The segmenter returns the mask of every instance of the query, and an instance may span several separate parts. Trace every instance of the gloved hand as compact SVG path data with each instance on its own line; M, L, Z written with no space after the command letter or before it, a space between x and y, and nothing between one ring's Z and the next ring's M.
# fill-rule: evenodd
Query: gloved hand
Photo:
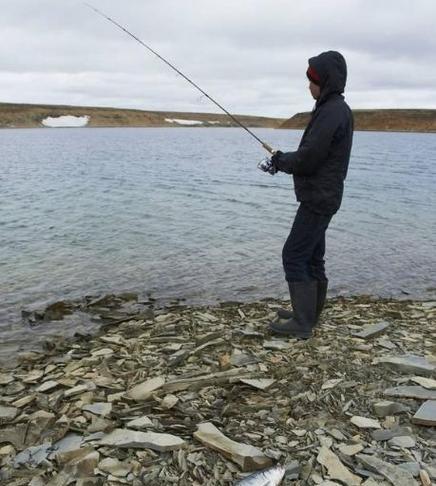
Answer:
M274 174L278 172L279 171L279 167L280 159L283 154L284 153L279 150L277 150L273 155L270 160L272 167L273 171L274 169Z

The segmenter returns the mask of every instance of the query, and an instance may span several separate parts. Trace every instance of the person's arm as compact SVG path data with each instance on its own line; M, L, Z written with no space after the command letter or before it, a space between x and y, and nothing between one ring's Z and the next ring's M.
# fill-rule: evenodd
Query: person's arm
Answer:
M328 154L334 135L340 123L340 114L335 106L324 106L317 115L304 141L297 151L292 152L282 153L273 161L278 170L299 176L309 176L314 174L326 158Z

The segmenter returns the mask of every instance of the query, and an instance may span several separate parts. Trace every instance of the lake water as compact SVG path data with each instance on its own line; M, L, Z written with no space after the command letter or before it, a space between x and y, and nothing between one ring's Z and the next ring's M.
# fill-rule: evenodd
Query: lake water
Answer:
M256 164L264 155L264 150L241 129L163 128L125 128L121 129L45 129L0 131L1 156L0 161L0 335L3 340L28 340L30 331L20 323L20 313L23 308L86 295L129 290L158 297L182 297L191 302L212 302L218 300L250 300L266 297L285 297L286 288L281 265L281 250L297 207L289 176L282 174L271 177L256 169ZM354 145L342 208L333 219L327 234L327 267L333 293L391 296L434 297L436 266L435 238L436 226L436 134L356 132ZM301 131L260 129L255 132L274 147L286 150L295 148L301 136ZM57 323L56 332L62 332L62 323Z

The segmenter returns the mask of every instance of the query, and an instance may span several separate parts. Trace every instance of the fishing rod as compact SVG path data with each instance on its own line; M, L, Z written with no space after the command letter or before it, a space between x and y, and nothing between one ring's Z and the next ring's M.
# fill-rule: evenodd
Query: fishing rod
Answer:
M83 4L104 18L123 31L132 38L152 53L161 60L193 86L231 118L234 122L248 133L261 144L263 148L273 155L275 152L270 145L263 141L247 127L243 124L233 115L192 80L171 63L149 46L119 23L95 7L87 3ZM265 160L259 163L258 167L268 173L270 166L266 171L265 169L268 165L269 160Z

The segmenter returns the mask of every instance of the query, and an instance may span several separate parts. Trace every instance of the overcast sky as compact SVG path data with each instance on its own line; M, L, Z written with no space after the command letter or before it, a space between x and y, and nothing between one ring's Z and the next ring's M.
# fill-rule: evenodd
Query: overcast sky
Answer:
M345 98L353 108L436 108L436 0L99 0L89 1L125 26L183 71L233 113L288 117L299 111L311 110L313 102L308 93L305 72L308 58L323 51L332 49L341 51L347 59L349 74ZM77 1L67 0L1 0L0 26L2 39L0 46L0 101L11 102L108 106L156 110L218 112L217 108L163 63L122 32Z

